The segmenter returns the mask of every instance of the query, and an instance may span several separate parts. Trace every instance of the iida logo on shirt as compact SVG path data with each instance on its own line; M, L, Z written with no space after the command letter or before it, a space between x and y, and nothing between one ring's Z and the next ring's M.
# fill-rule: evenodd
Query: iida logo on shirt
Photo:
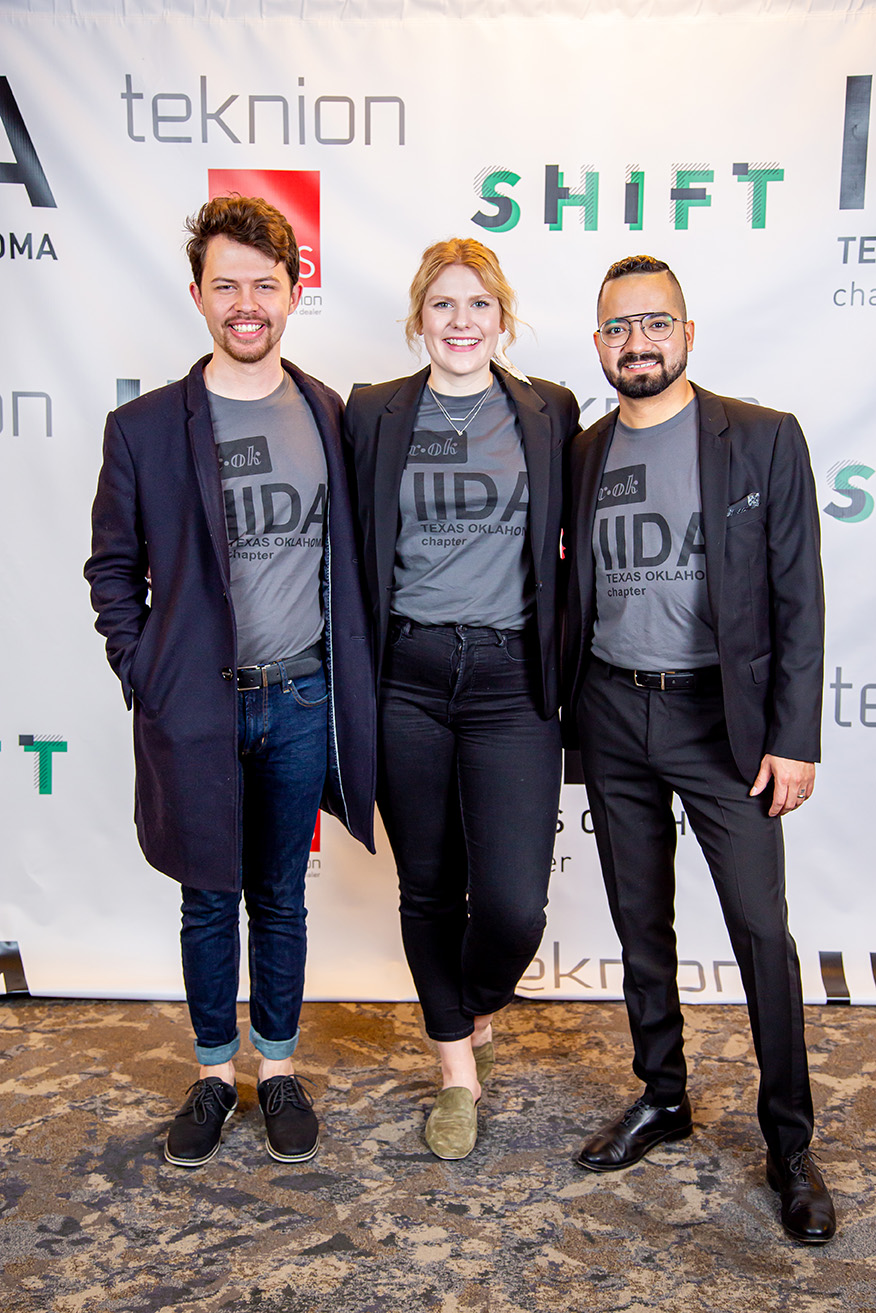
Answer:
M210 169L208 173L209 199L236 193L242 196L260 196L276 208L287 218L295 233L299 248L301 263L300 279L305 290L321 287L320 223L320 174L318 170L247 170L243 169L217 170ZM306 306L309 300L305 294L301 303Z

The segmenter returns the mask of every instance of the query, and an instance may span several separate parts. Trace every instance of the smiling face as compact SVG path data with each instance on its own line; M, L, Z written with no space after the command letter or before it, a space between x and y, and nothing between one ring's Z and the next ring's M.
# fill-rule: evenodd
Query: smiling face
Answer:
M694 326L692 321L675 323L670 338L654 343L643 334L640 320L632 323L630 336L621 347L609 347L603 343L598 332L593 335L604 374L621 396L636 399L658 396L673 387L680 392L688 389L685 374L688 352L693 346ZM654 274L632 274L610 280L603 288L598 307L598 317L601 325L608 319L663 312L682 320L685 312L680 291L671 276L663 272Z
M490 362L504 328L501 308L496 297L489 293L474 270L467 265L456 264L445 267L428 287L422 311L422 337L432 363L429 382L436 390L446 394L467 395L483 390L491 381Z
M280 341L289 315L297 306L301 293L300 282L293 287L284 263L276 263L256 248L239 243L223 235L210 238L205 256L200 289L193 283L189 290L199 310L204 316L215 345L214 354L242 364L257 364L275 352L279 361Z

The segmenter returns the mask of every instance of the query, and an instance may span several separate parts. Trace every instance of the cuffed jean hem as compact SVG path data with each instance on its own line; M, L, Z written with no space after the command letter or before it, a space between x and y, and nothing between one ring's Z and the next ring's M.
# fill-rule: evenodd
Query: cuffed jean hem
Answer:
M196 1058L199 1063L206 1066L221 1065L231 1060L239 1050L240 1044L239 1031L231 1042L217 1047L208 1047L200 1045L195 1040L194 1049Z
M439 1034L429 1030L428 1025L426 1028L428 1038L434 1042L438 1043L453 1042L469 1038L473 1033L474 1029L473 1024L471 1028L461 1033L445 1034Z
M294 1053L300 1037L300 1027L291 1039L275 1041L264 1039L251 1024L249 1034L249 1038L256 1049L265 1059L279 1061L291 1057Z

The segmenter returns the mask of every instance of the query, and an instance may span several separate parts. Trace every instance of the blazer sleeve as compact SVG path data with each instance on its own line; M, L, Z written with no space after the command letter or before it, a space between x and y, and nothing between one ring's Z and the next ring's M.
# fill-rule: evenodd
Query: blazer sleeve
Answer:
M133 695L130 672L135 652L150 612L148 604L148 555L138 504L136 471L131 453L115 414L111 412L106 421L102 464L92 514L92 553L83 570L91 588L91 603L98 616L94 627L105 637L108 662L120 679L127 707L131 708Z
M765 747L765 752L802 761L819 761L824 651L824 598L820 551L820 529L815 487L806 442L795 416L786 414L781 420L774 448L770 476L767 527L767 543L773 653L772 668L772 712Z

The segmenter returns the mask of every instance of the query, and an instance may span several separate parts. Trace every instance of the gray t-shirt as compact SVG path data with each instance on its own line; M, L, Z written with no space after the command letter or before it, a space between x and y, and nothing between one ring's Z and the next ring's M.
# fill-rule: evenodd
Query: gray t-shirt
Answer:
M327 503L327 468L321 439L307 402L287 374L277 389L264 399L239 401L208 393L223 489L231 575L231 594L237 625L238 665L253 665L295 655L319 640L324 627L320 584Z
M697 668L715 664L718 658L707 595L705 551L699 478L697 401L693 400L677 415L660 425L634 430L617 421L601 485L592 541L596 570L597 617L592 651L609 664L650 671Z
M532 605L533 593L527 540L528 482L525 460L515 413L500 385L494 381L488 398L459 437L426 387L417 415L400 491L401 527L397 543L391 611L424 624L456 623L507 629L522 629ZM458 428L480 397L453 397L437 394Z

